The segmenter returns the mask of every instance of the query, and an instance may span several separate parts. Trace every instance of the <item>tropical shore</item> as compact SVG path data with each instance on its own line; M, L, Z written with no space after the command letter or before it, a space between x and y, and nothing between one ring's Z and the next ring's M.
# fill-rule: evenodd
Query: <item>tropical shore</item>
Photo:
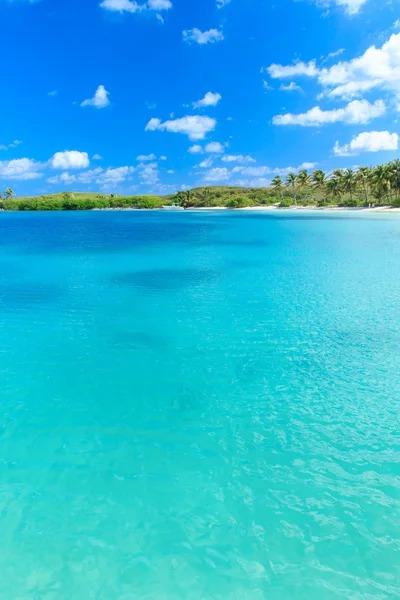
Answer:
M270 206L255 206L232 209L222 206L220 207L197 207L185 209L188 211L202 211L225 210L243 211L250 212L271 212L275 211L282 212L311 212L309 211L318 212L365 212L372 213L376 212L395 213L400 213L400 208L388 206L380 206L372 208L368 207L352 207L330 206L325 207L313 206L292 206L288 207Z

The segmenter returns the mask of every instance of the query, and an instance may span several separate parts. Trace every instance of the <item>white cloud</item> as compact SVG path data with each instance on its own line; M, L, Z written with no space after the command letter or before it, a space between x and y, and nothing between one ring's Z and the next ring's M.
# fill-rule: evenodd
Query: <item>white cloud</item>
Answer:
M316 168L316 163L305 162L297 167L272 168L268 166L259 166L255 167L243 166L236 166L230 171L226 167L220 168L214 168L205 173L203 179L207 182L224 182L230 180L237 185L253 187L264 187L270 184L270 179L275 175L285 176L291 172L297 172L303 169L309 170ZM238 175L243 178L237 179ZM207 167L210 165L203 165Z
M216 119L205 116L186 116L175 120L170 120L163 122L157 118L152 118L147 125L145 129L147 131L166 131L188 135L189 139L194 140L200 140L205 138L206 134L215 129L217 123Z
M89 167L89 158L87 152L72 151L56 152L53 157L50 159L49 164L53 169L67 170L68 169L81 169Z
M198 153L202 153L203 151L203 150L202 146L198 145L192 145L188 150L188 152L193 154Z
M100 160L102 159L101 155L97 154L93 155L92 159L95 160Z
M252 163L256 162L255 159L250 156L238 155L227 155L223 157L222 156L222 161L227 162L248 163Z
M196 102L192 103L194 108L199 108L212 106L216 106L221 99L223 97L218 93L207 92L204 97L200 100Z
M295 83L296 82L292 82L288 85L282 84L279 89L282 91L302 91L302 88Z
M167 160L167 156L162 155L158 158L160 159L158 160L165 161Z
M141 182L147 185L153 185L159 183L159 176L158 167L157 163L150 163L148 164L143 164L138 166L139 176Z
M138 156L136 160L143 162L148 161L152 161L156 160L156 156L154 154L151 154L147 155L142 155Z
M351 124L365 124L375 118L382 116L386 110L385 104L381 99L371 104L366 100L354 100L343 108L324 111L318 105L305 113L295 114L289 113L281 115L277 115L272 118L275 125L296 125L313 127L328 124L340 122Z
M96 180L97 183L104 185L114 185L122 182L131 177L129 176L135 172L135 168L130 166L126 166L122 167L114 168L109 168L100 174Z
M284 176L291 172L297 172L304 169L309 170L314 169L317 163L305 162L300 165L296 167L289 166L287 167L278 167L272 168L268 166L249 167L237 166L232 169L232 174L239 173L246 176L255 177L264 177L267 175L272 176L277 175Z
M127 0L103 0L99 5L104 9L111 11L124 12L128 12L133 13L138 12L142 10L141 6L135 1Z
M109 95L109 93L102 84L97 89L93 98L84 100L80 106L83 107L89 106L93 106L97 108L104 108L110 104Z
M369 132L363 132L352 139L349 144L347 144L340 146L338 140L336 143L334 149L334 154L338 156L348 156L357 155L363 152L374 152L388 150L397 150L398 148L399 137L397 133L392 134L387 131L373 131Z
M197 43L201 45L212 43L224 40L224 37L222 31L215 29L211 29L208 31L202 32L197 28L189 30L183 30L183 38L185 42L189 43L193 42Z
M47 179L47 182L51 184L60 184L69 185L76 182L77 180L76 176L70 174L66 172L65 172L61 174Z
M214 168L207 172L204 176L204 181L209 182L221 182L225 181L229 179L231 175L227 168L223 167L217 167L219 168Z
M328 0L322 0L324 1L317 0L317 4L321 5L321 6L325 7L331 3L333 3L340 7L343 7L346 13L350 16L352 16L358 13L363 5L365 4L367 0L331 0L331 2Z
M104 169L100 167L77 174L72 175L67 172L62 173L54 177L49 178L47 181L53 184L59 184L70 185L71 183L75 183L87 185L92 184L96 184L109 189L125 181L128 181L132 179L132 175L135 171L135 168L131 166L125 166L121 167Z
M209 157L204 160L197 166L200 168L209 168L213 165L213 161L214 162L212 157Z
M50 91L48 94L48 96L54 97L55 96L59 93L58 92L57 90L53 90L54 91Z
M168 10L172 8L172 2L169 0L148 0L147 5L150 10L159 11Z
M245 167L237 166L232 169L232 173L241 173L241 174L253 177L259 177L264 176L273 172L273 169L267 166L249 167Z
M15 148L22 144L22 141L18 140L14 140L13 142L7 145L0 145L0 150L5 151L9 150L10 149Z
M232 0L217 0L217 8L221 8L228 4Z
M224 151L224 147L221 143L217 142L211 142L205 146L205 151L209 153L223 153Z
M286 66L278 64L273 64L266 68L261 71L267 71L271 78L276 79L291 78L301 76L311 77L315 77L318 75L319 71L316 66L316 62L317 61L313 60L308 63L305 63L300 61L292 65Z
M135 13L145 11L147 10L158 11L168 10L172 8L172 2L169 0L149 0L146 3L140 4L134 0L104 0L99 4L103 9L116 12L124 12Z
M24 158L7 161L0 161L0 179L8 181L9 180L30 180L42 177L42 173L40 172L44 166L43 164L28 158Z
M272 180L261 177L260 178L248 179L238 179L231 182L233 184L241 187L258 188L264 187L268 187L271 185L271 181Z
M392 35L380 48L372 45L360 56L348 61L340 61L328 68L317 69L315 59L307 63L297 63L293 65L285 66L273 64L266 69L271 77L280 79L304 75L315 78L322 87L326 96L350 99L361 96L372 90L383 90L396 96L400 95L400 33Z

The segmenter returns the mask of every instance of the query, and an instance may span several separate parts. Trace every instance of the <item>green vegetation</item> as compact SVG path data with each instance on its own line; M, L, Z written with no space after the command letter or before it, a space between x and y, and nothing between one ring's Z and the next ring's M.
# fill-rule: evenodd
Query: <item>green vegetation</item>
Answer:
M400 161L396 160L384 165L379 165L373 168L362 167L355 171L351 169L338 169L329 174L319 169L310 174L304 169L296 173L288 173L284 181L278 174L272 179L270 188L248 188L226 187L199 188L186 192L179 192L172 198L174 202L185 207L225 206L231 208L240 208L251 206L269 205L273 204L286 208L296 205L307 206L337 206L348 207L367 206L371 204L381 205L400 206Z
M128 197L120 196L84 193L61 193L59 194L48 195L37 197L33 197L13 198L12 195L3 196L0 200L0 208L9 211L41 211L80 210L107 209L129 208L146 209L161 208L167 202L163 198L156 196L138 196Z
M119 196L94 193L63 193L34 197L14 198L14 191L9 188L0 193L0 209L12 211L114 209L123 208L152 209L174 204L187 208L227 207L234 209L253 206L276 205L285 208L295 205L306 206L341 206L346 207L367 206L371 204L381 205L400 206L400 159L371 168L362 167L355 171L351 169L338 169L329 174L319 169L310 174L304 169L297 173L288 173L284 181L278 174L272 179L271 187L257 188L249 188L230 186L201 187L179 192L171 196Z

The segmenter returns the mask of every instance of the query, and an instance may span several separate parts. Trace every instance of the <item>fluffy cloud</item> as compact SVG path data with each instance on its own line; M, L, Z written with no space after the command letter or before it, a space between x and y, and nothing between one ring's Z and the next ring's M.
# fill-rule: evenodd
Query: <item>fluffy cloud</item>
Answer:
M375 118L382 116L386 110L385 104L381 99L371 104L366 100L356 100L351 102L343 108L324 111L318 105L305 113L295 114L289 113L281 115L277 115L272 118L275 125L296 125L314 127L326 124L341 122L349 124L365 124Z
M317 0L316 4L325 8L331 4L335 4L339 7L343 7L346 13L350 16L352 16L358 13L363 5L365 4L367 0L330 0L332 1L326 0Z
M159 183L159 174L158 167L157 163L151 163L147 164L139 165L139 177L142 183L148 185L153 185Z
M227 155L223 157L222 156L222 161L227 162L248 163L252 163L257 162L251 156L237 155Z
M130 178L130 175L134 173L135 168L130 166L126 166L122 167L114 168L109 168L104 171L97 177L96 182L106 186L115 185L124 181Z
M212 169L205 174L203 178L205 182L221 182L226 181L230 178L231 174L227 168L223 167L218 167Z
M193 103L194 108L199 108L212 106L216 106L221 99L223 97L218 93L207 92L205 95L202 99L198 101Z
M189 43L194 42L202 45L210 43L213 43L224 40L224 37L222 31L215 29L211 29L208 31L202 32L197 28L189 30L183 30L183 38L185 42Z
M372 45L360 56L349 61L340 61L328 68L317 69L315 60L308 63L299 62L288 66L274 64L265 69L273 79L292 78L298 76L305 76L316 78L319 84L323 87L325 95L332 97L345 98L349 99L359 97L372 90L383 90L398 96L400 92L400 33L391 36L380 48Z
M243 166L236 166L230 170L225 167L215 167L204 173L203 180L209 183L222 183L229 180L232 184L251 187L264 187L270 185L270 180L273 176L278 175L284 177L291 172L297 172L303 169L310 170L316 167L318 163L305 162L296 167L288 166L289 167L274 168L267 166L259 166L255 167ZM198 167L210 167L212 163L204 160Z
M212 157L209 157L204 160L197 166L200 168L209 168L213 165L213 161L214 162Z
M205 146L205 151L208 153L223 153L224 151L224 147L221 143L217 142L211 142Z
M77 175L72 175L67 172L62 173L58 176L49 178L47 181L52 184L60 184L69 185L72 183L78 183L88 185L94 183L103 187L110 188L118 184L131 179L131 175L135 172L135 168L131 166L126 166L122 167L104 169L100 167L83 172Z
M194 154L198 153L202 153L203 151L203 150L202 146L196 144L192 146L188 149L188 152Z
M338 156L349 156L356 155L363 152L373 152L387 150L398 150L399 137L397 133L392 134L387 131L372 131L370 132L363 132L352 139L349 144L347 144L340 146L338 140L336 143L334 149L334 154Z
M240 174L252 177L264 177L267 175L273 176L276 175L285 176L291 172L297 172L304 169L308 170L316 168L316 163L305 162L297 167L291 167L293 166L272 168L268 166L250 167L241 167L237 166L232 169L232 174L240 173Z
M84 100L81 104L81 107L93 106L99 109L104 108L110 104L109 97L108 99L109 93L102 84L97 89L93 98Z
M102 159L101 155L97 154L93 155L92 159L95 160L100 160Z
M44 166L43 164L28 158L24 158L7 161L0 161L0 180L30 180L39 178L43 176L41 172Z
M321 85L327 89L327 93L333 97L351 97L358 96L367 91L378 88L393 92L400 93L400 34L394 34L381 48L369 47L363 55L350 61L343 61L339 62L328 69L323 69L319 72L318 79Z
M65 172L61 174L54 177L47 178L47 182L51 184L61 184L68 185L76 182L77 179L75 175L71 175L70 173Z
M169 0L148 0L148 2L141 4L137 3L135 0L104 0L99 4L103 9L116 12L124 12L135 13L148 10L159 11L168 10L172 8L172 2Z
M151 154L147 155L141 155L137 157L137 160L143 162L149 161L153 161L156 160L156 156L154 154Z
M308 63L305 63L300 61L292 65L286 66L278 64L273 64L266 68L261 71L265 71L274 79L278 79L298 77L298 76L315 77L318 75L319 71L316 66L316 62L317 61L313 60Z
M56 152L53 157L50 159L49 164L53 169L67 170L68 169L83 169L89 167L89 158L87 152L72 151Z
M163 122L157 118L152 118L147 125L145 129L147 131L166 131L188 135L189 139L194 140L199 140L204 139L207 133L214 130L217 123L216 119L205 116L187 116L174 120L170 120Z

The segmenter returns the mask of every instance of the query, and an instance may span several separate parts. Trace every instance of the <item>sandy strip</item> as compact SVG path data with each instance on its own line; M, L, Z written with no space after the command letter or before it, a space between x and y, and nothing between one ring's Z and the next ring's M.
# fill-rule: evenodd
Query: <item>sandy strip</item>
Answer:
M257 212L268 212L272 211L289 212L302 211L311 212L362 212L373 213L377 212L392 213L400 213L400 208L395 208L388 206L382 206L373 208L357 207L346 207L332 206L328 207L308 206L307 207L301 206L294 206L282 208L277 206L265 205L260 206L244 207L243 208L231 209L227 207L194 207L185 209L189 211L202 211L227 210Z

